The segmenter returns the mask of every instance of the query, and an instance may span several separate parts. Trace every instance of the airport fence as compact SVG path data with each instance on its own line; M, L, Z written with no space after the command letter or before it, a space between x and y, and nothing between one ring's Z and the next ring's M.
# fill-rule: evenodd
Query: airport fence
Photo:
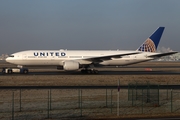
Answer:
M26 89L0 90L0 119L3 120L11 119L14 120L20 120L43 119L47 119L51 118L55 119L68 118L91 117L98 116L112 116L131 115L164 114L180 112L180 90L163 90L156 88L142 88L138 87L134 88L133 87L128 89L111 89Z

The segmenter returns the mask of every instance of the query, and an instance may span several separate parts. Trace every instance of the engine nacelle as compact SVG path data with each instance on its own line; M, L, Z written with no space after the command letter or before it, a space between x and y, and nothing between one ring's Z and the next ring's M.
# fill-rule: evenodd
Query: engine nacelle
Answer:
M80 67L79 63L75 61L65 61L63 67L64 70L69 71L74 71L79 69Z

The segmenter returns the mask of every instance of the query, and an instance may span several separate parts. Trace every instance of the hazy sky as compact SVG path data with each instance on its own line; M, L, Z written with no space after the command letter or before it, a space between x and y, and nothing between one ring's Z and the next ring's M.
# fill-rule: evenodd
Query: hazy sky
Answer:
M160 26L166 27L159 46L169 47L176 51L180 51L180 0L0 0L0 56L3 52L8 54L24 50L37 49L75 49L105 49L109 50L115 49L134 50L138 48L145 40L148 37Z

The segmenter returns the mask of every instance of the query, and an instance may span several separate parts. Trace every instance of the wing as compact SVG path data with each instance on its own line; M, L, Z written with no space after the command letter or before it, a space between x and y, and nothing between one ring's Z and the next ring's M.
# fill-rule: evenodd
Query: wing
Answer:
M174 51L173 52L163 53L161 53L153 55L147 56L150 57L161 57L174 54L179 52Z
M111 60L111 58L121 58L122 56L131 55L138 54L142 52L131 52L129 53L125 53L112 55L102 56L95 57L83 59L85 60L95 62L101 62L105 60Z

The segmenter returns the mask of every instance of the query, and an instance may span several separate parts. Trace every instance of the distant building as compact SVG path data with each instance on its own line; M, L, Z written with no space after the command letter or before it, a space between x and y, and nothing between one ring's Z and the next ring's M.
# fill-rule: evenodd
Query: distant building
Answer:
M6 54L3 54L0 56L0 60L4 60L10 55Z
M157 60L160 61L180 61L180 53L177 53L169 56L165 56ZM168 48L163 47L159 47L159 48L157 52L164 53L174 51L172 49L168 47Z

